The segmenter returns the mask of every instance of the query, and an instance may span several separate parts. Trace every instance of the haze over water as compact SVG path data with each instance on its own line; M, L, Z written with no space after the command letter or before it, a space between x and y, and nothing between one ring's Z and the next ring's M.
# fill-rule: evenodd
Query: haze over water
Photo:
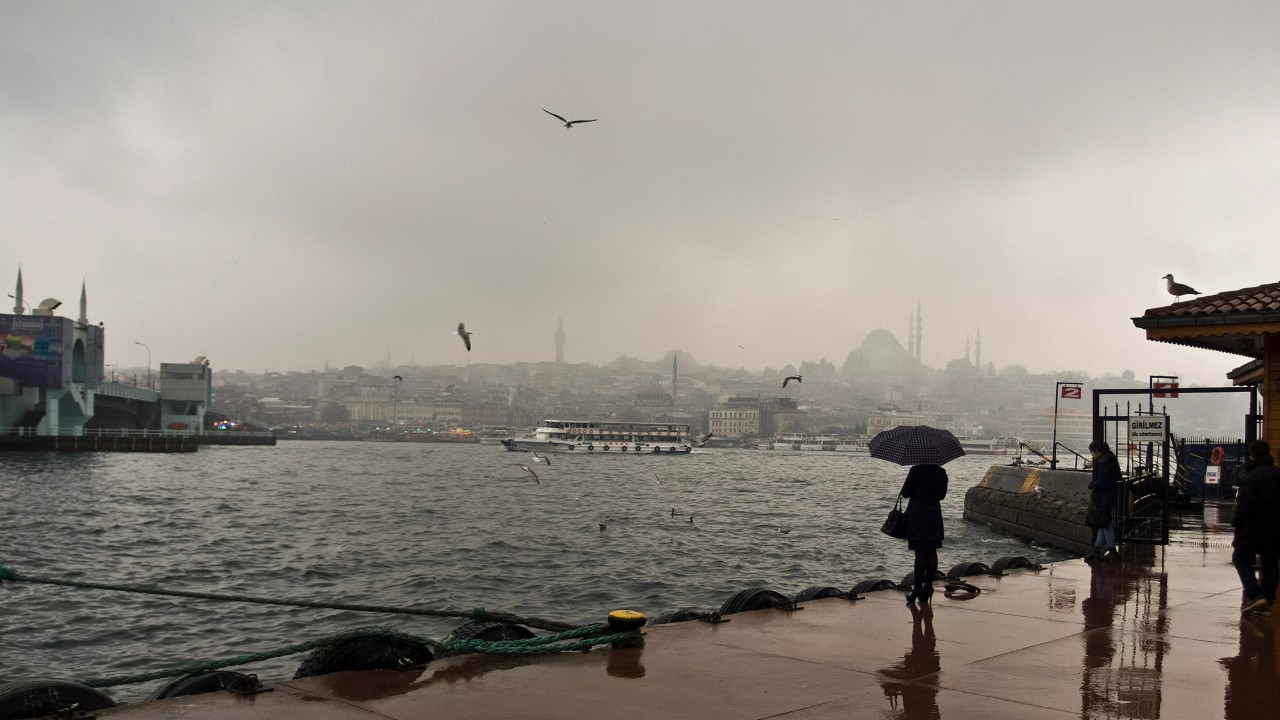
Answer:
M551 466L536 464L541 486L517 466L531 459L493 446L372 443L283 442L276 448L205 448L193 455L126 454L10 454L0 468L0 564L28 575L244 595L466 610L476 607L573 622L597 622L613 609L630 608L652 615L685 607L714 610L738 590L764 585L790 596L812 584L846 588L868 578L901 579L912 567L905 545L877 532L906 470L860 454L706 449L687 457L553 456ZM383 625L422 635L441 636L464 621L192 600L21 583L0 583L0 681L32 678L85 679L265 650L366 625ZM947 535L939 566L1018 554L1043 563L1065 555L962 519L963 495L998 458L969 456L948 464L952 486L943 506ZM291 656L236 669L273 681L291 677L302 656ZM138 701L163 683L159 681L109 690L117 700Z

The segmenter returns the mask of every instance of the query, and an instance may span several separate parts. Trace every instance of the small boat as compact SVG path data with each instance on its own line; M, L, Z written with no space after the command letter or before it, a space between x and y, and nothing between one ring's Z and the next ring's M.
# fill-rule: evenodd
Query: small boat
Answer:
M1018 439L1011 437L975 438L968 436L958 436L957 439L967 455L1010 455L1017 454L1018 448Z
M501 444L509 451L568 452L579 454L690 454L693 446L687 424L575 420L567 421L548 419L531 433L501 440Z

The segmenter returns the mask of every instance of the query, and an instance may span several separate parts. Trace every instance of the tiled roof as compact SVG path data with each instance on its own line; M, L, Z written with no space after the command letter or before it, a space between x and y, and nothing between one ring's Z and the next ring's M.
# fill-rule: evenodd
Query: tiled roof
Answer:
M1190 319L1208 316L1233 316L1280 312L1280 281L1259 286L1230 291L1197 298L1186 302L1177 302L1170 305L1146 310L1141 319L1185 318ZM1136 318L1134 323L1143 326Z

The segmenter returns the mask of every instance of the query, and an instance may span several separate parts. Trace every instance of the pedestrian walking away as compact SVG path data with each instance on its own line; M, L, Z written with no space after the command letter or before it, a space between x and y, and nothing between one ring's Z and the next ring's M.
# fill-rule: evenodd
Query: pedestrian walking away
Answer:
M1276 598L1277 583L1280 578L1280 468L1276 467L1269 445L1265 440L1255 440L1249 446L1249 464L1253 467L1239 480L1232 522L1234 529L1232 562L1240 576L1244 593L1243 612L1270 614ZM1259 558L1259 570L1255 572L1254 563L1255 557Z
M1089 487L1091 491L1090 502L1085 518L1085 524L1096 530L1093 548L1085 559L1091 561L1110 559L1118 554L1118 546L1115 538L1113 513L1117 504L1118 490L1121 479L1121 472L1117 458L1105 441L1095 441L1090 443L1089 448L1092 458L1092 478Z

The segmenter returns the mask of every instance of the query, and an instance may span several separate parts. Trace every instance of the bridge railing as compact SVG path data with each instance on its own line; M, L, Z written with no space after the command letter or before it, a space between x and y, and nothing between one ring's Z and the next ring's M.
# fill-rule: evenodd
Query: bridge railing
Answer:
M67 433L60 436L73 437L107 437L174 438L191 437L195 436L195 432L191 430L167 430L119 428L85 428L82 433ZM41 435L34 427L16 426L0 426L0 436L35 437ZM239 437L271 437L275 434L270 431L224 431L234 433ZM216 433L205 433L211 435Z

